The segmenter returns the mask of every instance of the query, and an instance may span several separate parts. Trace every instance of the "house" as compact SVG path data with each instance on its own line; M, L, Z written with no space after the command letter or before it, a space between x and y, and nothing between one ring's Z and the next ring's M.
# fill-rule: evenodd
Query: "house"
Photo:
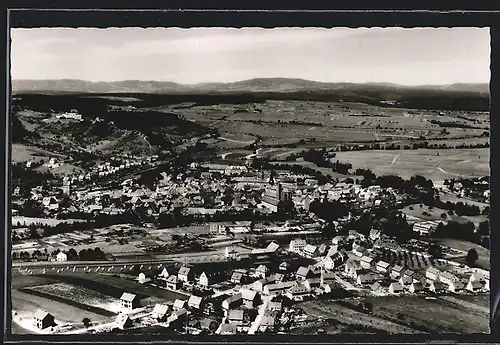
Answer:
M321 278L309 278L302 282L302 285L306 286L309 290L314 290L315 288L319 288L321 285Z
M176 311L180 310L185 308L186 301L184 300L176 299L174 302L173 306L173 310Z
M187 319L188 313L186 309L184 308L180 308L182 309L174 310L173 313L167 318L167 322L173 325L185 322Z
M376 270L382 273L387 273L389 269L390 265L390 264L386 262L381 260L376 263L375 268Z
M273 301L269 302L267 306L267 310L272 311L281 311L283 307L282 306L282 302L278 302Z
M244 316L244 311L241 309L232 309L234 310L229 310L227 319L229 322L230 323L238 325L242 325L243 324Z
M326 244L322 243L318 248L317 251L319 255L325 255L325 253L327 249L328 248Z
M286 282L279 283L273 284L269 284L265 286L263 290L263 294L270 296L275 295L282 294L286 292L289 289L297 285L297 282L293 281L288 281Z
M459 281L459 278L450 272L449 271L445 271L440 273L439 281L449 285L450 283Z
M266 278L266 275L267 277L269 273L269 269L264 265L260 265L256 270L256 275L261 278Z
M202 306L203 298L199 296L191 295L187 303L189 308L194 309L202 309Z
M128 315L124 314L119 314L116 319L115 322L116 327L123 330L131 326L132 325L132 321Z
M430 289L428 290L434 293L438 293L446 291L448 288L449 287L445 284L438 281L431 281L433 280L429 281L428 282L427 288Z
M243 273L235 271L232 275L230 281L235 284L240 284L242 283Z
M296 279L299 280L304 280L313 276L313 274L309 267L300 266L296 273Z
M258 330L264 332L269 329L273 330L275 325L275 318L274 316L265 314L262 318Z
M296 301L301 301L306 297L310 295L310 291L306 286L300 285L296 285L291 288L286 292L286 296L290 299Z
M401 283L397 282L392 282L389 286L389 293L394 294L400 293L403 292L403 287Z
M273 276L275 277L275 281L278 283L282 282L285 278L285 275L282 273L277 273Z
M353 260L348 260L345 265L344 270L345 273L349 276L353 277L356 275L356 271L361 269L361 265L360 265L359 261Z
M259 302L260 298L256 291L248 289L243 288L239 290L242 296L243 304L243 305L248 308L254 308Z
M439 279L441 272L441 271L434 267L431 267L427 268L425 275L426 278L430 280L436 281Z
M362 246L353 246L352 253L359 257L363 257L364 253L365 255L366 250L367 249Z
M279 248L279 244L278 244L275 242L271 242L266 248L266 252L269 253L273 253L277 252L277 251Z
M153 272L140 272L138 276L138 282L141 284L143 284L151 281L154 276Z
M392 277L390 278L396 279L400 277L404 269L403 267L399 265L396 265L392 267L390 276Z
M188 282L192 280L193 278L193 272L191 268L184 266L180 268L180 269L177 276L181 282Z
M313 258L317 256L319 254L317 245L315 246L308 244L303 248L302 253L305 257L309 258Z
M374 241L380 238L381 234L381 231L377 229L371 229L369 235L370 239Z
M411 293L416 293L424 291L425 289L424 285L420 282L413 282L409 287L410 294Z
M358 285L362 285L374 283L376 281L380 279L379 275L371 271L367 270L359 270L355 272L357 273L356 274L355 278Z
M344 236L337 236L332 239L332 245L341 245L345 243L346 241L346 237Z
M212 333L216 331L218 327L218 324L216 320L209 318L204 318L200 320L199 324L199 328L202 330L207 331Z
M347 256L342 254L341 252L337 252L337 253L328 256L323 259L320 263L325 269L330 270L334 269L342 265Z
M56 261L62 262L63 261L67 261L68 259L67 254L61 251L62 252L59 252L56 256Z
M199 284L206 287L212 285L221 281L221 275L217 272L204 272L200 275L199 280Z
M463 290L464 289L464 285L461 281L457 280L456 281L452 281L448 283L448 290L451 292L458 292Z
M227 323L229 324L222 324L221 326L220 335L234 335L238 333L238 329L236 324L232 323Z
M275 282L275 276L273 275L266 278L264 278L254 282L252 285L253 289L256 291L262 292L267 284L270 284Z
M153 311L151 315L153 318L161 322L165 320L167 317L168 312L169 310L169 306L165 304L161 304L157 303L154 307Z
M360 262L361 267L367 269L371 268L373 263L373 258L365 255L361 257Z
M166 281L166 287L169 289L173 290L177 290L181 288L182 284L181 280L176 276L174 275L172 275L168 277Z
M165 280L169 278L170 276L175 274L174 269L171 267L167 267L163 268L159 275L156 277L161 280Z
M39 310L34 314L34 318L33 322L35 326L39 329L43 329L57 325L56 324L54 318L54 316L47 312L48 311Z
M378 293L385 293L387 287L381 284L383 283L380 282L376 282L370 287L373 292Z
M226 310L228 310L240 307L241 306L243 302L242 295L240 292L229 297L222 301L222 308Z
M328 282L336 281L337 279L337 278L334 272L328 271L326 271L322 270L320 274L320 284L322 285L330 283Z
M330 282L328 283L323 285L323 289L326 294L331 293L344 291L341 285L342 284L340 284L336 282Z
M281 271L285 271L285 272L289 270L290 268L290 264L288 262L284 261L279 265L279 270Z
M474 280L476 281L470 281L470 279L466 286L466 290L470 291L471 292L476 292L482 289L482 283L481 285L480 281Z
M120 304L123 309L130 311L140 306L140 302L138 298L135 294L124 292L121 297L120 300Z

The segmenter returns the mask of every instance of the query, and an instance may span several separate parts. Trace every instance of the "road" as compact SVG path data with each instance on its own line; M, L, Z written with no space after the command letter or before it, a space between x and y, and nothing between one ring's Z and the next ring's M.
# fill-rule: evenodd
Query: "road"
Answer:
M258 330L263 318L269 302L270 302L271 298L268 296L263 296L262 298L263 302L259 307L259 309L258 314L250 327L249 331L248 332L249 335L253 335Z

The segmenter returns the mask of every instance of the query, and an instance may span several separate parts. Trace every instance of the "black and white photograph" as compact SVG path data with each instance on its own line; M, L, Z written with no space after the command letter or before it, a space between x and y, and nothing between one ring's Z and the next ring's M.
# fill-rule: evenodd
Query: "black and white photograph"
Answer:
M200 28L151 27L61 28L14 28L10 29L11 124L11 333L39 335L197 335L206 340L206 336L253 335L292 335L395 334L490 334L490 30L486 28L298 28Z

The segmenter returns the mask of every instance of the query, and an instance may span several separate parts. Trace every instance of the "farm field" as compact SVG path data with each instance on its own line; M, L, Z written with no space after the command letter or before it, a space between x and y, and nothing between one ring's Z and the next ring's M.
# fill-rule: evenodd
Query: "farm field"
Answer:
M476 177L489 175L489 149L466 149L446 150L420 149L418 150L409 150L387 151L383 150L363 151L338 152L336 157L339 161L352 163L353 169L360 168L366 168L371 169L376 175L385 175L394 174L406 178L416 175L421 175L436 181L440 181L454 177Z
M39 223L45 225L49 225L54 226L61 223L67 223L71 224L75 222L80 222L83 220L77 219L63 219L43 218L39 218L19 216L13 216L12 219L12 225L15 226L30 226L30 225Z

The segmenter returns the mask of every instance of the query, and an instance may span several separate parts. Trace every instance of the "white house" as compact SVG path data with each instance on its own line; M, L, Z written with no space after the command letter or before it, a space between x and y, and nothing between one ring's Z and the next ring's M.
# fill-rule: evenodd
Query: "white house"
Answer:
M389 291L391 294L395 294L400 293L403 291L403 286L398 282L394 282L389 285Z
M61 251L62 252L59 252L56 256L56 261L67 261L68 259L67 254Z
M303 239L292 239L289 246L289 251L297 253L303 252L302 251L307 244L305 240Z
M390 265L390 264L384 261L378 261L376 264L376 270L383 273L387 273L389 269Z

